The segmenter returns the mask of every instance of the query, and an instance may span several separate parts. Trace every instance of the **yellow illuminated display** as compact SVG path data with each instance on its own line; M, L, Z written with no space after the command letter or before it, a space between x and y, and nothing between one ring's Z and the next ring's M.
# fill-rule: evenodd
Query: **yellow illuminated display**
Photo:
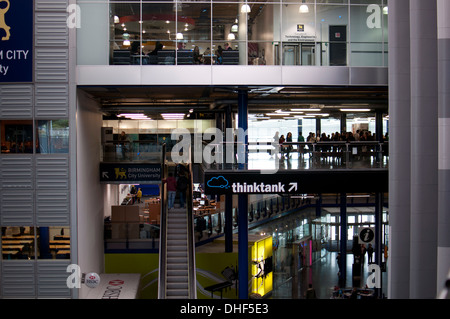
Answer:
M256 293L263 296L272 291L273 287L273 277L272 264L268 265L267 263L272 263L272 237L267 237L254 243L251 250L252 254L251 256L252 260L251 270L252 278L252 293Z

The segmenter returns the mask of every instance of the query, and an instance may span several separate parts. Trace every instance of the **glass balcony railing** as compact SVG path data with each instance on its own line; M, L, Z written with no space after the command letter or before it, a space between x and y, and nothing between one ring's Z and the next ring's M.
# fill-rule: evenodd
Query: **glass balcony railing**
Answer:
M228 169L232 170L237 169L262 170L305 169L341 169L364 168L388 168L389 158L389 146L388 142L369 141L365 142L319 142L315 143L305 142L293 142L280 145L267 142L249 143L247 147L247 164L243 159L243 153L239 151L239 144L235 143L235 152L231 157L221 150L226 150L226 146L218 144L213 157L220 161L209 162L203 158L203 164L206 169Z

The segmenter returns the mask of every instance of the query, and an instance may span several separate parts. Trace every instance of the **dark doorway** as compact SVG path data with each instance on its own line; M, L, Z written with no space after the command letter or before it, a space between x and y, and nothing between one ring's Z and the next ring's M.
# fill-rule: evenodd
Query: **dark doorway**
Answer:
M347 25L341 26L330 26L329 29L330 54L330 66L347 66L347 39L346 35L347 31Z

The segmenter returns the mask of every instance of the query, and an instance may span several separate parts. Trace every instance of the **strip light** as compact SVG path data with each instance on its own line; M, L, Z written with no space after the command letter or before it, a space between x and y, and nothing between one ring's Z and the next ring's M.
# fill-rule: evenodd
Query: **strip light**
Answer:
M136 120L152 120L152 119L144 114L136 113L123 113L116 115L119 117L123 117Z
M184 113L164 113L160 115L166 120L179 120L184 119L185 115Z

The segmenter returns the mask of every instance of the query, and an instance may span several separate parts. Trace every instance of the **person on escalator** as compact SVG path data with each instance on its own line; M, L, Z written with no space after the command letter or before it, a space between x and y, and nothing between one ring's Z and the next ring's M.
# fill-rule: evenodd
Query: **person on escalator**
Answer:
M185 173L184 172L180 172L178 177L177 184L177 191L179 192L180 196L180 208L184 208L184 207L186 200L186 192L188 185L188 179Z
M173 208L177 190L177 182L174 176L173 177L173 173L169 173L169 175L166 181L167 181L168 201L168 208L169 210Z

